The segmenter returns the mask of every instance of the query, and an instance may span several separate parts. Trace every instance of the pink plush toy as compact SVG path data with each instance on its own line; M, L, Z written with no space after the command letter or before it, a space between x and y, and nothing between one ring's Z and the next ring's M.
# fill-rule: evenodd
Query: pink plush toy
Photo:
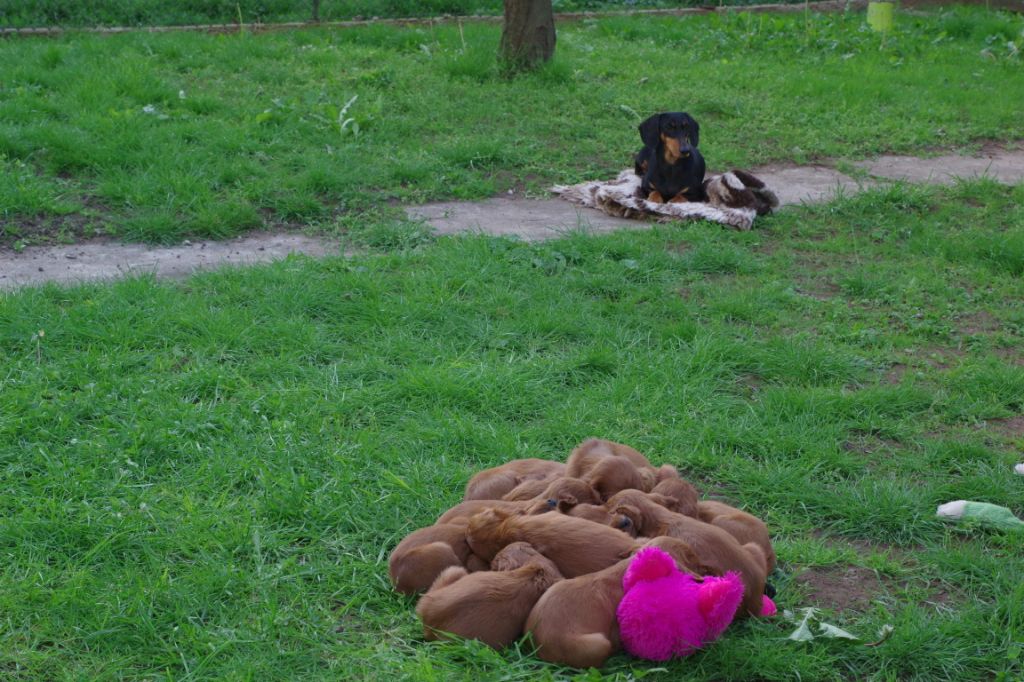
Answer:
M732 621L743 598L744 585L739 575L731 572L722 577L707 576L700 583L691 575L681 572L670 555L658 547L647 547L636 554L623 577L624 596L617 610L621 641L625 649L634 656L662 662L676 656L687 656L702 646L717 639ZM774 603L765 596L762 615L774 615Z

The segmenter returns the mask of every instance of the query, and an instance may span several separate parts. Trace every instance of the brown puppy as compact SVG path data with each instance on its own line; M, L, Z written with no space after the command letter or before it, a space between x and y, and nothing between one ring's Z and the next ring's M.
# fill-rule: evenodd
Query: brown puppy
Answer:
M488 509L470 518L466 533L466 540L473 553L485 560L490 560L505 546L518 541L528 542L554 562L563 576L571 578L603 569L628 556L637 545L636 541L618 530L583 519L557 514L542 514L538 515L512 514L496 509Z
M619 529L632 537L636 537L636 531L632 524L632 519L621 514L611 514L604 506L591 504L567 505L560 503L558 509L561 513L571 516L588 520L597 523Z
M443 570L449 567L454 566L474 571L487 569L487 563L474 556L466 541L466 523L447 523L427 527L412 532L399 543L389 557L389 575L392 583L399 592L410 594L427 589Z
M565 475L578 477L597 461L606 457L623 457L639 468L655 469L642 453L627 445L603 439L592 438L584 441L575 448L570 455Z
M467 523L470 517L488 508L498 508L508 512L524 511L535 503L533 501L513 502L498 500L470 500L459 503L445 512L437 519L436 524L451 523Z
M698 570L699 574L720 576L731 570L739 572L745 585L744 600L737 616L760 615L762 606L766 580L768 560L760 546L754 543L741 544L730 534L717 526L686 516L672 512L650 499L651 495L636 491L622 491L609 501L607 508L615 513L620 513L630 517L639 534L652 537L664 535L678 538L687 543L699 559L701 565Z
M580 502L601 502L598 494L586 483L578 479L559 477L553 479L529 482L543 484L539 494L525 500L470 500L459 503L440 516L436 523L446 523L465 519L488 508L497 508L511 513L522 511L527 514L537 514L553 511L561 505L565 508L569 508Z
M705 522L719 527L727 531L742 544L753 542L763 550L767 560L767 572L771 573L774 569L776 564L776 555L771 543L768 529L765 523L757 517L721 502L710 500L698 502L696 516Z
M501 550L492 563L494 570L468 574L460 567L450 567L443 572L417 604L416 611L423 623L425 639L432 640L449 633L469 639L477 639L496 649L500 649L516 641L522 634L525 621L536 602L548 588L562 577L553 563L526 543L514 543Z
M641 453L626 445L599 439L588 439L574 449L567 462L566 475L581 478L591 484L605 500L620 490L631 488L650 491L657 482L659 473Z
M503 500L514 501L522 499L549 501L553 500L552 508L562 501L570 501L574 500L578 503L598 503L602 501L597 491L589 484L581 479L562 476L542 481L529 481L519 485L504 497ZM529 497L524 497L527 493L536 492Z
M523 481L545 479L564 475L565 465L559 462L534 458L511 460L505 464L479 472L470 479L465 489L464 500L485 499L500 499Z
M662 480L652 489L651 493L663 495L667 500L661 503L671 511L693 517L697 517L697 513L699 497L697 490L689 482L677 477L670 477Z
M666 480L676 479L680 478L678 471L675 467L669 464L665 464L657 469L657 480L659 483Z
M560 477L552 480L540 495L536 499L541 502L546 502L554 509L559 503L578 504L582 503L589 504L597 504L602 502L600 495L591 485L581 479L568 477Z
M621 490L630 489L649 491L653 488L656 482L656 475L653 469L639 468L624 458L610 457L599 462L585 475L585 479L598 491L604 501Z
M537 648L538 657L549 662L581 668L600 668L609 656L619 650L620 644L616 612L623 595L622 579L631 559L625 559L601 571L558 582L545 592L531 612L526 622L526 631L530 633ZM683 570L697 563L697 559L686 543L677 539L663 537L654 539L650 544L661 547L675 558Z
M553 479L547 478L543 479L534 479L526 480L516 486L500 499L507 501L521 501L532 500L538 497L542 494Z

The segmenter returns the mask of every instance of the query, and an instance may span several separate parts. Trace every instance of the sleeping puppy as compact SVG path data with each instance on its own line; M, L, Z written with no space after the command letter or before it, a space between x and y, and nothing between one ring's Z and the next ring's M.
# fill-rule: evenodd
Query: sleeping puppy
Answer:
M469 639L477 639L496 649L500 649L516 641L522 634L525 621L536 602L548 588L563 578L553 563L526 543L519 542L509 545L496 555L491 566L493 570L469 574L462 568L450 567L441 574L417 605L416 610L424 626L424 635L427 640L437 639L449 633Z
M546 478L544 479L534 479L526 480L516 486L500 499L507 501L520 501L533 500L541 495L554 478Z
M537 602L526 621L526 632L531 634L539 658L553 663L580 668L600 668L608 657L620 649L620 642L616 611L623 596L623 577L631 559L626 559L600 571L555 583ZM653 540L648 544L660 547L674 557L683 571L698 564L697 558L685 542L674 538L661 537Z
M520 541L527 542L555 563L562 575L569 578L604 569L629 555L637 546L636 540L612 527L561 514L542 514L538 515L512 514L496 509L488 509L470 518L466 533L466 540L473 553L485 561L491 560L501 549L514 542Z
M466 541L466 522L439 524L422 528L411 533L398 544L389 557L389 577L397 590L405 594L410 594L427 589L443 570L453 566L466 569L470 572L487 569L488 563L474 556Z
M505 500L523 499L549 503L551 510L561 502L596 504L602 501L597 491L588 483L582 479L565 476L556 478L545 481L546 485L535 494L525 498L519 496L534 491L533 482L527 482L522 484L505 496ZM517 494L517 490L522 492Z
M703 521L719 527L728 532L742 544L752 542L760 546L766 556L768 574L774 570L776 563L776 555L771 543L768 528L762 520L748 513L721 502L710 500L698 502L696 516Z
M666 499L660 502L664 506L670 510L688 516L697 517L699 496L693 485L678 477L666 478L658 482L650 493L663 495Z
M538 483L542 485L537 494L522 500L470 500L459 503L440 516L436 523L447 523L462 519L468 522L468 518L488 508L495 508L512 513L521 511L527 514L538 514L554 511L561 506L563 511L579 503L595 503L601 501L596 491L588 484L582 480L565 477L560 477L541 481L534 481L522 484L505 497L510 497L514 492L531 483Z
M639 468L654 469L653 465L642 453L627 445L604 439L591 438L582 442L574 448L569 458L565 475L579 477L579 473L587 468L592 459L612 456L625 458Z
M641 178L641 197L657 203L672 202L704 201L703 183L705 172L705 161L697 149L699 142L699 124L686 112L672 112L653 115L640 124L639 130L644 146L636 156L634 169Z
M521 511L525 512L530 506L534 505L534 500L512 502L499 500L468 500L455 505L442 514L434 524L457 523L467 524L470 517L488 508L497 508L512 513Z
M580 478L588 482L606 500L620 490L630 488L650 491L661 477L669 477L678 475L674 468L667 465L657 470L640 452L626 445L600 439L588 439L574 449L567 462L566 475Z
M581 518L597 523L619 529L631 537L636 537L637 534L630 517L620 514L614 514L608 511L604 506L591 504L567 505L559 504L558 510L562 513L572 517Z
M744 599L736 617L761 614L766 583L768 559L759 545L753 542L742 544L728 532L719 527L694 518L672 512L650 498L659 497L633 490L625 490L613 497L605 506L612 512L630 517L639 535L652 537L665 535L681 539L688 544L698 558L701 565L695 568L700 575L722 576L729 571L737 571L745 584Z
M486 499L499 499L521 483L528 480L540 480L565 475L565 464L557 462L535 458L511 460L505 464L478 472L468 481L463 500Z

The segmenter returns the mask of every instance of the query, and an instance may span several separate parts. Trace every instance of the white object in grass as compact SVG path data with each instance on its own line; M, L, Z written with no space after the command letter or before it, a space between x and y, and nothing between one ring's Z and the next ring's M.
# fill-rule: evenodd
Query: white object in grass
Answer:
M979 524L1004 530L1024 530L1024 521L1015 516L1009 508L989 503L963 500L959 500L939 505L937 509L937 517L956 520L973 521Z
M937 515L943 518L958 519L963 516L967 501L965 500L958 500L939 505L937 509Z
M1024 462L1017 464L1014 469L1016 474L1024 476Z

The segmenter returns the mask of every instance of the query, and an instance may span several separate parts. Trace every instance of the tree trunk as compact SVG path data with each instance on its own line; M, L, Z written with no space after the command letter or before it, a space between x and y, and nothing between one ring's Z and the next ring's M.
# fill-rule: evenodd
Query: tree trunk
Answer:
M504 0L504 21L499 54L506 67L512 70L532 69L551 59L554 53L556 38L551 0Z
M312 0L312 20L315 22L320 22L320 8L321 0Z

